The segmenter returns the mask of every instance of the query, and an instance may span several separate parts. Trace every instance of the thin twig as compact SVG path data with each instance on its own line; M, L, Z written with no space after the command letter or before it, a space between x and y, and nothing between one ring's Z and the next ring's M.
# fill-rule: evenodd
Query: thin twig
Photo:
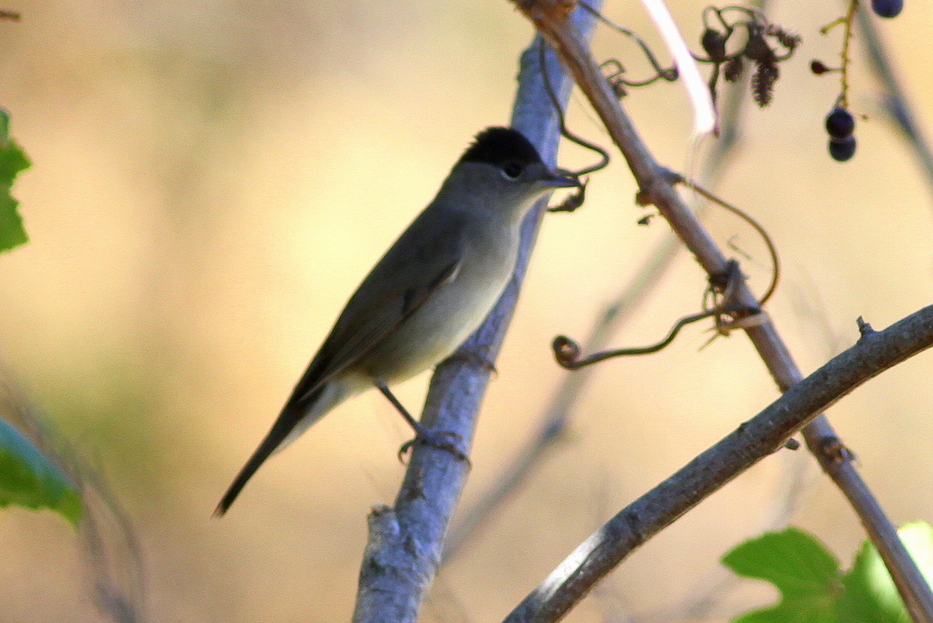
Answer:
M719 310L709 310L682 317L676 321L663 339L651 345L642 347L628 347L601 351L581 358L581 349L577 344L565 336L558 336L553 341L552 346L557 362L567 370L578 370L612 358L652 354L660 351L673 342L681 329L685 326L702 320L719 313Z
M566 124L565 115L558 97L548 76L547 67L547 46L543 39L539 38L537 42L539 65L543 68L542 75L544 89L558 117L561 136L587 149L594 151L600 155L600 160L595 164L570 172L573 177L580 177L604 169L610 163L610 156L607 150L599 145L580 136L570 131Z
M851 44L853 33L854 20L860 4L859 0L849 0L845 15L834 20L820 29L821 34L825 35L834 28L840 25L844 26L843 45L840 53L841 65L838 71L841 73L841 91L837 101L837 105L848 110L849 78L849 72L851 68Z
M642 81L626 82L624 83L630 86L645 86L659 79L663 79L667 81L673 81L677 79L678 75L678 69L674 67L668 69L662 68L650 48L644 40L633 31L618 24L604 16L600 11L582 1L578 1L578 5L591 14L604 24L616 31L629 37L635 41L641 49L650 64L657 74L653 77ZM616 62L621 69L621 64Z
M680 183L741 218L753 228L761 237L768 249L771 260L773 273L772 279L766 291L760 298L758 302L758 306L764 306L776 290L780 277L780 262L776 247L767 231L752 217L744 211L722 199L697 183L685 178L681 178Z

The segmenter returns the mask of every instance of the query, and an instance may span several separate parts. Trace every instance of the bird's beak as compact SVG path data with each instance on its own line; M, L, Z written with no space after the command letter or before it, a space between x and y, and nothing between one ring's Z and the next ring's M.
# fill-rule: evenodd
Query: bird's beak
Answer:
M582 183L577 178L567 176L562 174L562 171L558 170L549 169L546 174L542 177L541 182L542 185L553 188L561 188L582 187Z

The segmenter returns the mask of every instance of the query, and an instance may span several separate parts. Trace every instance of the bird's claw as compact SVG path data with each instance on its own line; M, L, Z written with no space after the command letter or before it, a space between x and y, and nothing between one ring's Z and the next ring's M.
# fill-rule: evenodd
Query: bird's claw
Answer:
M416 444L428 445L438 449L445 450L453 454L455 458L464 461L470 466L471 464L470 460L466 453L458 447L456 440L460 440L460 436L455 433L448 431L434 431L420 430L414 438L404 443L400 448L398 452L399 461L404 462L403 456ZM445 437L450 438L454 438L454 440L443 439Z

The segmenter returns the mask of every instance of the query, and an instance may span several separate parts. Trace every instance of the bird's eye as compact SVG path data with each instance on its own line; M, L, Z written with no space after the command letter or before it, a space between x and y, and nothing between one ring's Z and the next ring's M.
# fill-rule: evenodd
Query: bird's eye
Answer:
M513 180L519 177L523 170L522 165L518 162L514 161L510 161L505 163L502 167L502 171L505 176L509 179Z

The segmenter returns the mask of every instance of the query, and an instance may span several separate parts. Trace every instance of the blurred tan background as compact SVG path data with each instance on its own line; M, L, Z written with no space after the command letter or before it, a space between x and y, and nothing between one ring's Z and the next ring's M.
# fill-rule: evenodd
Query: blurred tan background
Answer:
M392 501L403 471L394 454L411 432L375 391L346 404L262 469L224 520L210 519L217 500L268 427L345 301L370 266L428 200L476 130L509 121L518 55L531 38L532 27L504 0L437 2L38 0L4 6L23 13L22 23L0 23L0 103L12 114L12 131L34 162L14 187L32 242L0 258L0 359L33 402L104 473L133 521L144 553L148 610L153 621L344 621L350 618L369 507ZM812 57L834 64L842 32L821 38L817 29L839 15L842 5L778 2L773 19L805 39L795 62L784 64L771 107L746 110L742 142L719 190L763 222L782 251L785 278L769 311L806 372L855 340L857 315L881 328L933 300L933 194L910 152L879 109L877 87L857 52L851 103L858 114L858 154L845 166L829 160L822 123L838 92L837 77L815 78L807 68ZM710 335L694 326L661 355L602 364L578 409L569 439L483 534L445 569L422 618L426 621L497 621L601 521L776 398L775 388L744 336L736 335L699 350ZM564 372L552 362L548 342L558 332L579 338L666 231L662 220L640 228L631 178L620 160L592 179L588 203L577 214L549 216L481 419L464 505L477 497L531 430ZM666 607L725 575L716 561L728 548L763 529L782 497L788 469L803 466L808 484L793 522L817 533L847 563L862 537L858 521L804 453L783 453L759 465L637 553L569 621L598 621L607 607L641 614ZM926 354L871 382L829 414L895 522L932 518L933 360ZM99 621L75 533L51 512L0 511L0 621ZM684 92L678 84L635 90L625 103L660 160L675 169L698 171L706 145L693 149ZM928 45L933 1L915 0L898 19L879 25L927 133L933 135L932 48ZM685 254L615 341L635 346L659 339L677 316L696 311L704 281ZM730 216L711 211L707 220L723 244L734 244L760 292L768 278L767 257L752 232ZM601 57L620 56L634 78L648 71L631 42L601 30L596 43ZM606 13L658 44L639 2L608 2ZM699 41L701 2L677 2L677 17L691 43ZM608 143L577 95L571 119L575 130ZM420 408L426 375L400 388L403 403ZM731 602L758 603L772 594L755 587ZM590 157L570 148L563 163L578 166Z

